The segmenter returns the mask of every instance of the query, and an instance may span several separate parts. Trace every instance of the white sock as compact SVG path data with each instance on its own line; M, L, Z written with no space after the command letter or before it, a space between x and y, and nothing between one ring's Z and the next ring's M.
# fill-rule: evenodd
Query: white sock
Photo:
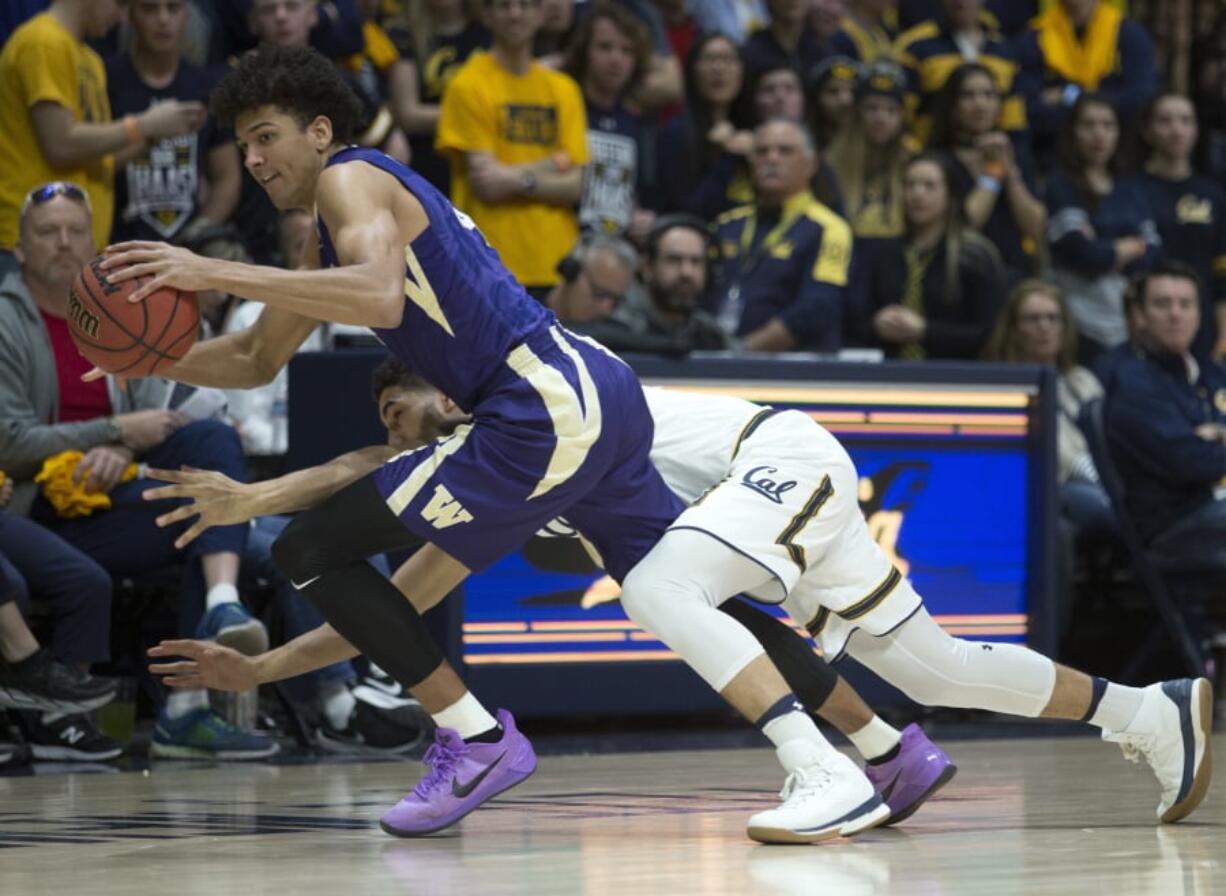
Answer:
M1128 727L1140 709L1145 690L1107 682L1105 690L1097 708L1089 720L1090 724L1112 731L1121 731Z
M797 767L809 764L815 757L834 750L817 728L812 718L802 711L794 711L777 717L760 728L775 746L777 755L788 773L795 771ZM805 751L786 750L782 749L786 743L794 746L801 741L809 747Z
M167 716L172 719L180 718L200 709L209 709L208 695L206 689L192 689L190 690L172 690L167 698L166 710Z
M885 722L878 716L874 716L871 721L858 730L846 735L856 749L867 760L872 760L884 755L889 752L900 743L901 735L899 731Z
M498 726L497 721L469 691L462 698L438 713L431 715L438 727L454 729L464 739L480 734Z
M342 684L337 686L333 692L323 696L323 711L331 726L338 731L342 731L347 727L349 719L356 705L356 699L348 686Z
M238 603L240 599L238 591L234 584L226 583L220 583L210 587L206 595L206 611L210 611L218 605L226 603Z

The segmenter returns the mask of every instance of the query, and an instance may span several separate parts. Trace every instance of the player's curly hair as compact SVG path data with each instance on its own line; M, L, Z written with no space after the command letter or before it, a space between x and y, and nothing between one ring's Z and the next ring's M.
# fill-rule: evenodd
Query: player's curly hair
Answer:
M269 104L293 116L303 128L318 116L327 117L331 122L336 142L347 143L352 139L363 114L360 102L331 61L310 48L284 48L265 45L241 58L227 73L213 92L211 99L212 113L224 128L233 128L237 115Z
M392 387L398 387L411 390L424 390L433 388L427 381L396 356L388 355L373 369L371 377L371 393L376 404L385 389Z

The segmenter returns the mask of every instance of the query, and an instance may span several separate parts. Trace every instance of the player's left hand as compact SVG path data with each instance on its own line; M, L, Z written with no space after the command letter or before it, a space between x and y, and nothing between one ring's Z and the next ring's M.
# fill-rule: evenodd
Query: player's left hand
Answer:
M204 258L184 248L158 242L128 241L107 247L101 266L110 282L115 283L146 276L152 277L129 297L128 302L140 302L159 288L168 287L194 291L213 288L214 282L211 276L217 262L213 259Z
M184 468L178 471L154 469L148 469L145 474L150 478L167 482L172 484L146 490L143 494L144 500L187 499L188 503L157 517L156 522L159 527L165 527L193 517L199 517L175 540L175 547L182 549L211 527L244 523L261 513L258 502L249 485L238 482L217 471Z
M152 674L162 676L162 682L169 687L191 689L209 688L216 690L239 692L250 690L259 685L254 661L232 649L212 642L195 640L168 640L148 649L148 656L158 658L185 657L182 661L151 664L148 668Z

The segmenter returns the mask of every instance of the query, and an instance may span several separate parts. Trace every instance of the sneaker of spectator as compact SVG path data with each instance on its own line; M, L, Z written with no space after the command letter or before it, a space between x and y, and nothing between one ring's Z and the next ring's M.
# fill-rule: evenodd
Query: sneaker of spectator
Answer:
M0 707L14 709L40 710L45 712L82 713L98 708L114 698L116 691L115 682L95 677L57 661L46 648L40 648L31 655L19 661L6 661L0 669Z
M181 716L172 716L166 707L159 711L150 748L150 757L168 759L235 761L269 758L280 751L279 743L266 736L246 731L231 724L210 710L206 705Z
M123 752L122 746L116 741L102 734L89 716L84 714L44 713L33 711L15 712L24 738L35 760L82 762L106 761L118 758Z
M253 618L242 604L235 602L222 602L210 608L201 619L193 637L199 640L211 640L247 655L254 655L265 652L268 648L268 632L262 622Z
M391 693L382 680L379 687L361 684L345 689L350 698L340 702L350 708L343 718L329 710L327 699L315 742L322 748L331 752L370 752L394 755L407 754L423 744L433 733L434 726L430 716L414 698Z

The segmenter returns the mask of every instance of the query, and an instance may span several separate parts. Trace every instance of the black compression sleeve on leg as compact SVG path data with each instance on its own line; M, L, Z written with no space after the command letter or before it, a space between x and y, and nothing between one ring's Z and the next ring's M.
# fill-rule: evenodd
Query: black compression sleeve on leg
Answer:
M404 595L365 561L368 556L420 543L401 523L385 503L369 475L295 518L273 545L273 557L279 569L313 602L339 633L405 687L412 689L436 669L443 659L422 618Z
M325 618L343 637L410 691L436 670L443 661L441 652L433 640L425 622L405 596L368 563L359 562L341 569L325 572L301 592L318 607Z
M735 598L720 604L720 609L744 625L763 646L767 654L796 696L810 713L816 714L829 697L838 682L838 675L823 659L814 652L809 643L792 629L771 615L745 601Z

